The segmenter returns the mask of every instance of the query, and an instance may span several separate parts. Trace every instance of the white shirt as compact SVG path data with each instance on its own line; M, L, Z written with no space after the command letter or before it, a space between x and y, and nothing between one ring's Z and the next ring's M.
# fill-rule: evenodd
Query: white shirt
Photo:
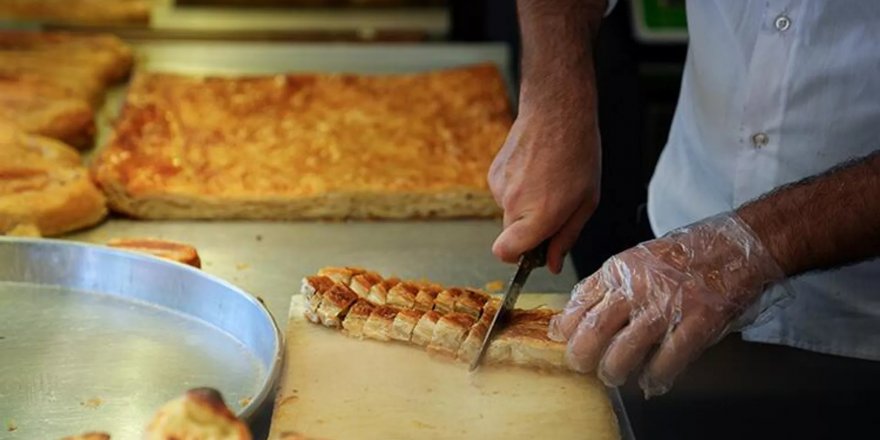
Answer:
M696 0L687 2L690 43L679 102L667 144L650 184L648 209L653 230L658 235L706 217L732 209L779 186L824 171L844 161L880 149L880 0L761 0ZM795 297L784 308L772 308L767 319L743 330L743 339L783 344L826 353L880 360L880 259L836 270L806 274L789 281Z

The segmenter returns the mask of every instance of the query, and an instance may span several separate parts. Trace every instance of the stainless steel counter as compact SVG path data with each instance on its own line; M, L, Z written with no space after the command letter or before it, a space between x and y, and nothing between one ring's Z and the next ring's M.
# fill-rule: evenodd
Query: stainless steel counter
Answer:
M298 291L301 278L326 265L354 265L405 278L427 278L441 283L480 286L491 281L507 281L514 268L496 260L490 251L492 242L500 231L500 221L491 220L427 221L299 222L243 222L227 221L205 222L147 222L113 218L98 227L71 235L70 239L99 243L118 237L133 236L162 238L190 243L199 249L205 271L225 279L262 299L281 326L285 326L291 295ZM440 68L487 61L497 64L505 74L509 73L509 51L501 44L348 45L344 44L218 43L146 43L134 45L139 57L139 69L194 74L246 74L309 70L372 73L405 72ZM536 270L525 289L534 292L569 292L578 277L568 260L562 274L554 276L545 269ZM106 136L106 121L111 120L121 100L123 90L116 90L101 113L100 136ZM616 389L610 393L621 423L624 439L632 436Z
M481 286L492 280L507 281L513 268L496 260L490 251L491 244L500 229L500 222L487 220L424 222L294 222L152 222L112 219L99 227L72 235L72 239L103 244L110 238L129 236L148 236L188 242L197 247L202 257L204 270L225 279L262 298L280 324L284 325L291 295L298 291L300 279L326 265L354 265L368 267L384 274L415 278L425 277L442 283ZM568 292L576 281L576 274L568 263L560 276L554 276L544 269L537 270L526 286L530 292Z

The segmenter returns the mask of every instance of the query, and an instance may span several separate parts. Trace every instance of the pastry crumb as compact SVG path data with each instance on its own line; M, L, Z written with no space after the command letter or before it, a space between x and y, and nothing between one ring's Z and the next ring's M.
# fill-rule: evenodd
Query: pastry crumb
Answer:
M239 402L238 402L241 407L245 407L251 402L252 398L250 397L247 397L240 399Z
M237 263L235 266L236 270L240 270L239 271L247 269L251 266L250 265L246 263Z
M17 431L18 427L14 419L9 419L6 423L6 428L8 432L12 432Z
M96 409L97 408L103 404L103 400L97 397L94 397L89 399L85 401L80 402L80 405L86 408L92 409Z
M504 282L500 280L496 280L488 282L487 282L484 287L486 291L492 292L496 292L502 290L504 287Z

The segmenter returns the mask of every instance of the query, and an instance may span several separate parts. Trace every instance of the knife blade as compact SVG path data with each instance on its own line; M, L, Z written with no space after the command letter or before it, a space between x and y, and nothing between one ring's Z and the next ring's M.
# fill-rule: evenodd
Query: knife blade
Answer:
M502 304L496 312L483 340L479 351L477 355L472 361L469 367L469 371L473 371L477 369L489 346L493 337L506 325L511 311L514 307L517 300L532 270L545 265L546 261L547 250L549 243L549 239L543 242L535 248L525 253L520 257L517 269L511 280L503 299Z

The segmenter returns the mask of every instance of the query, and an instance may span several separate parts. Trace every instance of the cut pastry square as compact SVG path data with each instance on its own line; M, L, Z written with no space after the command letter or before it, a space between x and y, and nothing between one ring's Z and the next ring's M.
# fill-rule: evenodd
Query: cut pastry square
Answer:
M378 273L368 271L361 274L355 275L352 277L349 287L361 298L367 298L372 287L377 284L381 283L383 279Z
M385 305L388 292L391 289L401 281L396 278L388 278L372 286L367 296L368 300L375 305Z
M432 310L434 307L434 303L436 298L443 289L439 286L426 284L420 286L419 290L415 298L413 308L424 312Z
M390 336L392 339L406 342L410 342L414 329L424 312L413 310L402 310L397 313L394 319Z
M481 291L470 289L462 289L461 293L455 300L454 307L454 311L470 315L476 319L480 317L483 307L489 299L489 295Z
M460 346L457 357L464 362L470 363L477 355L488 331L489 325L481 319L472 326L466 337Z
M325 276L337 282L348 286L350 283L353 276L365 273L364 269L349 267L326 267L318 270L318 275Z
M454 312L443 316L438 320L434 327L434 331L430 342L427 348L430 353L452 358L456 358L459 349L470 329L476 321L473 317L467 314Z
M547 326L522 325L505 328L499 336L499 338L509 351L509 360L504 358L504 362L516 365L546 369L563 369L567 368L565 357L566 343L551 340L547 335Z
M389 341L391 338L391 333L394 320L398 312L396 309L385 306L380 306L375 308L363 326L363 336L367 338L383 341Z
M317 314L322 324L331 327L341 327L341 317L359 297L346 286L338 283L323 293L320 305L317 310Z
M351 306L342 323L343 329L346 334L352 337L359 338L363 338L363 329L365 324L372 313L375 307L364 299L358 299L353 306Z
M434 309L443 314L451 313L455 311L455 304L459 296L461 296L464 291L459 288L451 287L441 291L434 300Z
M416 297L419 291L418 287L412 283L406 282L400 282L388 290L385 304L403 309L412 309L415 303Z
M305 277L302 281L301 293L308 298L326 291L328 290L336 284L333 280L328 277L319 275Z
M525 310L519 309L513 310L510 316L509 327L514 328L525 328L527 327L547 329L552 318L557 312L553 310L545 308L534 308Z
M417 345L426 346L432 341L435 325L442 315L435 311L426 311L420 318L413 330L411 342Z

